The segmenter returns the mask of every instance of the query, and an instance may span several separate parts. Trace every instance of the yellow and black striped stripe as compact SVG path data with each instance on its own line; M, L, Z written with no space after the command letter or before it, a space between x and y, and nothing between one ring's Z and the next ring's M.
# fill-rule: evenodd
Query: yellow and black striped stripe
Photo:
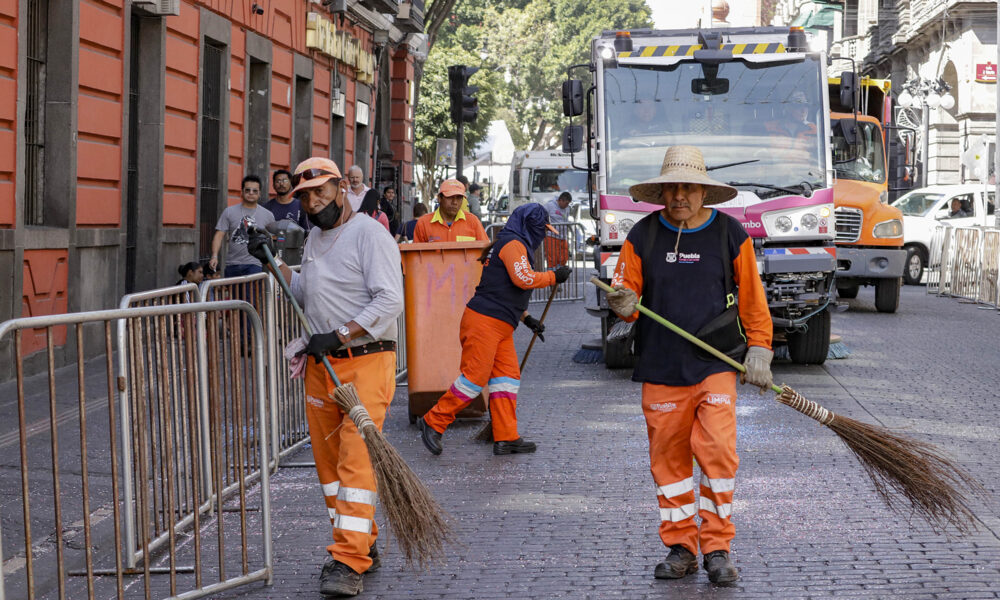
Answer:
M688 45L651 46L640 47L632 51L622 52L618 56L622 58L637 57L647 58L654 57L690 56L696 51L702 49L702 45L698 44ZM729 50L735 55L782 53L787 51L782 43L745 43L743 44L724 44L721 49Z

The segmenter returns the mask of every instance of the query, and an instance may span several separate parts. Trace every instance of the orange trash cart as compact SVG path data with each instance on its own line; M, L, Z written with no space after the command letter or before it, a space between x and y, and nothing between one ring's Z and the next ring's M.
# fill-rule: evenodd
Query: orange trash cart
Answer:
M477 260L488 241L417 243L400 245L404 277L407 369L408 376L409 418L411 424L430 409L452 384L459 374L461 355L461 345L459 339L459 324L466 305L480 280L483 265ZM486 411L486 389L483 394L457 415L460 419L482 417Z

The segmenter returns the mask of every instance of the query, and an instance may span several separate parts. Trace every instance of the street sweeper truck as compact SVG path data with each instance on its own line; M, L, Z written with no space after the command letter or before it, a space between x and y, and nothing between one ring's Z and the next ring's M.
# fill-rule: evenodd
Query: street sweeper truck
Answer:
M702 149L712 177L739 189L738 197L717 207L739 220L752 238L776 333L787 338L790 356L795 363L822 363L828 355L830 331L830 303L836 265L833 176L829 135L829 104L825 53L809 51L801 28L724 28L723 29L607 31L593 39L589 64L571 66L568 71L589 70L587 88L581 79L570 78L563 84L563 109L570 122L563 133L563 152L582 152L587 158L572 165L587 172L590 213L599 230L593 252L593 268L602 281L610 281L622 243L636 222L661 206L634 201L629 195L629 186L657 175L667 147L688 144ZM633 359L630 325L620 322L608 307L602 290L588 286L586 311L601 320L604 361L609 368L630 366Z

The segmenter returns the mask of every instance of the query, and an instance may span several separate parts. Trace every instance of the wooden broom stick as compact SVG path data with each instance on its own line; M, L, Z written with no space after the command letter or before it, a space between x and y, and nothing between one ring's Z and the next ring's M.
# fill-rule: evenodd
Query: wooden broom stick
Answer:
M941 531L950 526L967 535L978 528L978 520L970 505L970 496L988 497L986 490L969 472L945 456L931 444L900 435L882 427L868 424L838 415L801 395L788 386L772 385L771 389L779 394L777 401L791 407L831 429L857 458L872 482L878 495L890 510L903 515L905 507L894 501L893 493L900 495L907 500L913 512L926 520L935 531ZM716 357L742 373L747 372L743 365L637 302L636 307L638 311ZM610 286L593 276L591 283L608 293L616 291Z

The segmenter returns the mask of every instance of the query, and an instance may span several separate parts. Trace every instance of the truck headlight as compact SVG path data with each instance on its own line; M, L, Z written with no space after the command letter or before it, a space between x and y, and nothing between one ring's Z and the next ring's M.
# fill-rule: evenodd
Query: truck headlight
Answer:
M818 224L818 220L814 213L806 213L801 217L800 221L800 225L805 229L811 230L816 228Z
M605 213L604 219L605 223L610 224L611 224L615 223L616 219L616 217L614 213Z
M791 230L793 226L793 224L790 218L786 216L782 216L777 218L775 222L776 227L782 232L785 233Z
M903 229L902 222L898 219L893 219L876 224L873 230L873 236L876 238L892 238L901 237L903 234Z
M623 235L627 235L632 228L635 224L635 220L624 218L619 223L619 230Z

